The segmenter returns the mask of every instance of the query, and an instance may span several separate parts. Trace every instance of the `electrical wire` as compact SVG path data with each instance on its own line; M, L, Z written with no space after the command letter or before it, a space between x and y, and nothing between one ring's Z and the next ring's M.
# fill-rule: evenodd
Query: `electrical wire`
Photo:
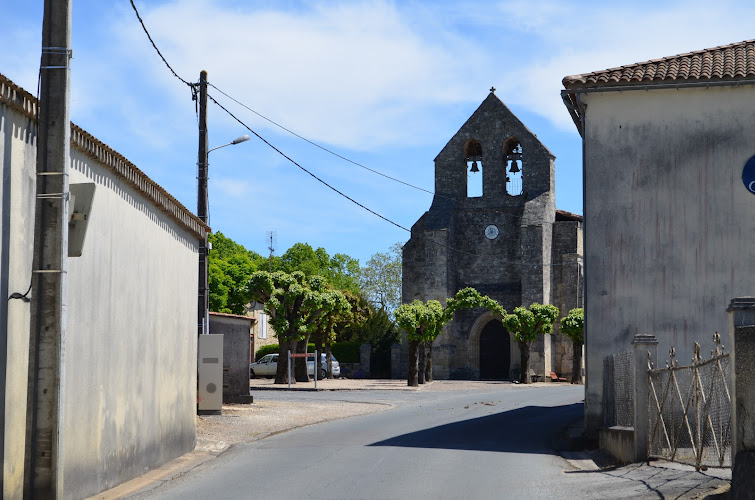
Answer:
M171 66L162 54L159 49L156 45L145 25L140 15L134 2L134 0L130 0L131 5L144 31L147 36L153 47L164 63L174 76L186 85L193 88L195 85L187 81L177 74L175 70Z
M208 93L209 98L219 107L240 124L268 146L297 167L330 189L368 212L393 225L411 234L411 230L371 209L331 185L298 163L268 141L237 117ZM369 171L418 190L435 195L433 192L392 177L358 163L316 143L286 128L252 109L224 92L213 84L209 84L223 95L264 119L297 137L339 158ZM178 75L159 50L146 27L135 5L134 0L130 0L131 5L144 31L153 47L165 65L175 77L192 89L192 98L196 101L196 85L189 82ZM415 236L453 251L477 257L477 254L458 249L426 237L416 234ZM528 266L537 268L541 266L520 262L500 261L505 264ZM504 215L523 219L522 216L500 212ZM545 264L541 267L565 265L563 264ZM455 199L438 194L438 196L456 201Z
M461 208L469 208L470 205L465 200L441 194L412 184L386 174L342 155L328 148L305 137L264 115L237 99L227 93L213 84L208 82L208 85L214 88L225 97L270 123L305 142L340 159L368 171L411 188L445 199L453 201L459 204ZM497 213L518 220L523 220L524 216L503 210Z
M409 232L412 236L438 245L459 253L468 255L474 257L479 257L479 254L462 250L440 242L419 234L412 233L411 229L391 220L357 201L331 185L301 165L268 141L216 100L212 95L208 94L208 98L242 126L276 152L287 160L319 182L346 199L367 211L389 223L405 231ZM567 265L565 264L546 264L540 265L521 262L505 261L498 261L503 264L516 265L534 268Z

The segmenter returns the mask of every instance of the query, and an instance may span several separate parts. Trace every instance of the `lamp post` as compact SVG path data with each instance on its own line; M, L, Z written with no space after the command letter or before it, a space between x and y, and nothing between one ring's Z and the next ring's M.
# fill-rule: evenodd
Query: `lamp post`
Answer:
M197 215L199 219L206 224L208 223L208 156L210 152L230 145L234 145L250 140L248 135L240 136L229 143L207 150L208 139L207 130L207 72L203 70L200 74L199 87L199 141L198 164L198 200ZM209 253L208 239L206 235L200 242L199 255L198 311L198 334L209 334L209 313L208 259Z

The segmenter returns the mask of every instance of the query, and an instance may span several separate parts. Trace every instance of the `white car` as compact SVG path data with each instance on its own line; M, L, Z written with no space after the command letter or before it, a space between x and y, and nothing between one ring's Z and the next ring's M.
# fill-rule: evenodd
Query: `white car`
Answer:
M269 354L262 357L259 361L250 364L250 378L262 377L266 377L270 378L276 375L279 354ZM321 353L321 371L317 379L325 379L327 368L325 353ZM340 377L340 365L334 356L331 355L333 377ZM312 354L307 359L308 376L314 376L314 355Z

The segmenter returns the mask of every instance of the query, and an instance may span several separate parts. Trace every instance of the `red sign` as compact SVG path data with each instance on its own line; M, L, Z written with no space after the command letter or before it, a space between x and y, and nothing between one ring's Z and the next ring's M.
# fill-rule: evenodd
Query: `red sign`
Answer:
M290 356L291 358L306 357L310 355L307 353L291 353Z

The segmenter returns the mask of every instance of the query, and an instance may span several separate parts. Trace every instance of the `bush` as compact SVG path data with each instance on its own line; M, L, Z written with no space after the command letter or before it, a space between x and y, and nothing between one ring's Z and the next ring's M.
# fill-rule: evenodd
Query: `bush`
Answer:
M331 344L331 353L339 362L352 363L356 363L360 362L360 350L361 342L339 342ZM279 353L279 344L271 344L260 347L255 356L255 362L267 354L275 354ZM315 348L313 343L308 344L307 352L314 352Z
M256 352L255 357L255 362L264 356L268 354L277 354L279 351L279 344L271 344L263 346Z
M348 363L360 363L360 350L361 342L338 342L331 345L331 353L339 362Z

